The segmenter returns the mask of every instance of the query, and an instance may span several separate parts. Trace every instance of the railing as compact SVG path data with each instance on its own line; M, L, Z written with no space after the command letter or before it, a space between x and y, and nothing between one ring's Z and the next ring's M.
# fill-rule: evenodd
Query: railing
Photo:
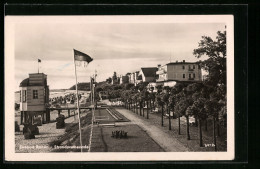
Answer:
M194 80L194 78L188 78L188 80Z
M188 71L194 71L194 69L190 68L189 67Z
M156 82L165 81L168 79L166 78L160 78L156 79Z

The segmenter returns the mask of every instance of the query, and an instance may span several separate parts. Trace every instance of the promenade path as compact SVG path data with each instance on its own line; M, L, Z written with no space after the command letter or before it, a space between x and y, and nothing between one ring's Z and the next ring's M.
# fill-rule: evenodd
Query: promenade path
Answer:
M36 153L51 152L53 149L49 146L49 142L55 140L65 133L65 128L63 129L56 129L56 122L52 122L52 123L43 124L42 126L38 126L40 134L39 135L35 135L35 139L33 139L25 140L22 132L23 126L22 124L20 127L21 132L15 132L15 152L18 153ZM78 123L78 115L75 116L77 117L72 116L68 118L64 119L66 124L71 123ZM81 117L87 115L87 113L91 113L89 111L87 112L83 112L81 113Z
M172 135L170 135L163 130L163 129L152 124L147 121L143 120L140 116L134 113L133 112L123 108L117 108L115 109L119 112L131 121L131 122L116 124L117 125L127 125L127 123L135 124L142 128L150 137L166 151L169 152L180 152L191 151L179 141Z

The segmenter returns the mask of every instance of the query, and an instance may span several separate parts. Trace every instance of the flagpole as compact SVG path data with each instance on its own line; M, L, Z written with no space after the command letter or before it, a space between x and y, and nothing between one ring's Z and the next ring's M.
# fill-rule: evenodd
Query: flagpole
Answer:
M92 83L91 85L92 81L91 76L90 77L90 97L89 95L90 101L91 106L92 104Z
M39 73L39 59L38 61L38 75Z
M74 56L73 54L74 65L75 75L76 79L75 77L76 81L76 89L77 103L78 116L79 122L79 127L80 139L81 153L82 151L82 142L81 129L80 116L79 103L78 90L77 83L78 85L77 78L77 74L75 60Z

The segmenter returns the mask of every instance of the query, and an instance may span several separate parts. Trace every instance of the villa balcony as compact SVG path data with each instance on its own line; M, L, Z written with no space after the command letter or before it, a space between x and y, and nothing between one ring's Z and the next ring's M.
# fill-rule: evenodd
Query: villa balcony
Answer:
M188 78L188 80L194 80L194 78L190 78L192 77Z
M163 70L159 70L155 73L158 74L165 74L166 72L166 71L162 69Z
M194 71L194 69L190 68L189 67L188 71Z

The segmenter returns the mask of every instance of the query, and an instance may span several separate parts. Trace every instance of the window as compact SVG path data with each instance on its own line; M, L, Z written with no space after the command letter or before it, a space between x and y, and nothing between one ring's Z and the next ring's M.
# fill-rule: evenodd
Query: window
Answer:
M195 74L193 74L193 78L195 78Z
M191 78L191 74L189 74L189 78Z
M193 65L193 69L195 69L195 65Z
M23 93L23 102L26 102L27 97L27 93L26 90L23 90L22 95Z
M199 70L201 68L199 64L198 67Z
M191 66L189 64L189 69L191 69Z
M182 68L185 69L185 66L183 64Z
M183 74L183 78L185 78L185 74Z
M33 99L38 99L38 91L37 90L33 90Z

